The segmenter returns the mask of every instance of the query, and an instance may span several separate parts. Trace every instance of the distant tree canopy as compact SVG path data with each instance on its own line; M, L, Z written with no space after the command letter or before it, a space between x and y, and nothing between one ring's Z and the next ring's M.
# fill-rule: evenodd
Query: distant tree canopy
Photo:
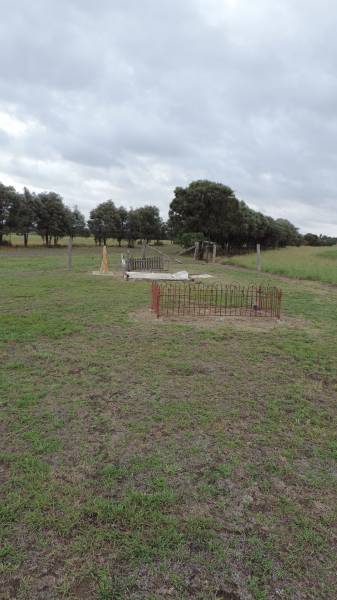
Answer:
M240 205L232 189L222 184L205 181L193 181L187 188L177 187L175 190L175 196L170 205L169 217L171 229L177 236L188 233L202 233L206 239L211 240L219 244L224 248L228 244L235 238L239 224Z
M127 217L126 226L126 237L129 247L133 247L135 242L140 236L140 229L139 218L137 210L131 209L128 213Z
M69 234L72 239L76 237L88 237L90 234L88 227L87 227L85 218L83 214L79 210L76 205L73 210L67 209L68 213L69 227Z
M116 238L118 242L118 245L121 246L122 239L126 239L127 224L128 216L128 211L122 206L120 206L117 210L118 219L117 220Z
M6 186L0 182L0 243L1 243L5 234L11 232L11 217L10 217L17 194L15 190L12 186Z
M331 237L322 235L318 235L310 233L303 235L304 244L311 246L329 246L336 245L337 243L337 237Z
M111 199L99 204L91 211L88 222L76 206L72 210L65 205L62 197L54 191L37 193L31 192L26 186L20 194L11 186L6 186L0 182L0 245L6 235L13 233L23 236L25 246L28 246L29 234L34 233L39 234L47 246L56 245L61 238L67 236L73 238L93 235L97 244L106 244L108 240L116 240L120 246L124 239L132 248L139 239L147 242L168 239L175 240L186 248L190 247L199 241L215 242L226 252L247 251L254 248L258 242L265 248L304 244L316 246L337 244L337 238L309 233L302 237L295 226L286 219L274 219L250 208L244 201L238 199L232 189L226 185L205 180L191 182L186 188L176 187L170 206L168 223L163 222L158 207L149 204L135 209L128 210L122 206L117 207Z
M10 232L14 232L24 237L24 245L27 246L29 234L34 231L35 212L34 211L34 197L27 188L24 188L23 194L15 192L12 197L7 222L7 227Z
M53 240L55 246L59 239L69 232L70 226L69 217L69 213L64 206L62 198L55 192L44 192L37 195L34 200L35 218L35 225L37 233L39 233L47 246L50 246Z
M228 252L232 252L242 247L248 249L253 248L257 243L261 243L264 247L284 246L290 244L301 244L301 237L296 227L284 219L275 220L251 209L244 202L237 199L233 190L227 186L205 180L192 182L187 188L179 187L175 189L174 197L170 205L168 229L175 238L183 243L186 237L195 235L216 243Z
M109 238L114 238L117 236L119 216L116 208L112 200L109 200L100 204L90 212L90 217L88 223L89 229L94 237L96 242L105 244Z
M145 240L148 244L151 240L155 240L159 241L161 239L163 224L160 215L159 210L156 206L146 205L146 206L139 208L135 210L138 221L139 233L139 238Z
M136 240L143 239L148 243L152 240L160 240L163 232L163 224L157 207L148 205L134 210L132 209L128 211L123 207L116 208L113 202L110 200L100 204L96 208L91 211L88 223L89 229L98 244L106 243L108 239L117 239L119 246L124 238L128 241L129 246L133 246Z
M65 236L73 237L86 235L88 231L84 217L76 207L72 210L65 205L61 196L54 192L43 192L38 194L31 192L26 188L20 193L10 186L5 186L0 183L0 244L5 234L14 233L24 236L24 246L28 246L29 233L36 233L40 235L48 247L52 244L56 245L59 239Z
M129 247L133 247L136 240L140 239L144 240L148 243L152 240L160 240L163 234L163 224L157 207L148 205L137 209L132 209L128 211L123 207L116 208L113 202L111 200L100 204L91 211L88 223L89 229L98 244L106 243L108 239L117 239L119 246L123 239L127 239Z

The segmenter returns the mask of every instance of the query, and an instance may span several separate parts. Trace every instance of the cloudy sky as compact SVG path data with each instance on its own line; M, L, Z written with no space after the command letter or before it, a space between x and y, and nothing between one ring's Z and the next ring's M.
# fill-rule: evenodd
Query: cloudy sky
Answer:
M197 179L206 178L227 184L251 206L275 217L288 218L304 231L337 235L337 3L331 0L129 0L0 0L0 181L21 189L24 185L36 190L53 190L61 193L69 206L77 205L87 214L97 203L111 198L118 204L136 207L145 203L158 205L165 217L175 187Z

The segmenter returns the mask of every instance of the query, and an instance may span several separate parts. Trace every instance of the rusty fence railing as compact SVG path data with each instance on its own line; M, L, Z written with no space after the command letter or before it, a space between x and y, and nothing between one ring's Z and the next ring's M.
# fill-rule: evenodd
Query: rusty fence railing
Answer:
M167 270L167 261L165 261L163 256L154 256L150 257L127 257L125 260L125 271L162 271Z
M214 284L171 282L152 282L152 290L151 307L157 316L195 316L199 317L218 316L235 316L268 317L280 318L281 312L282 291L277 287L253 285L244 287L239 284Z

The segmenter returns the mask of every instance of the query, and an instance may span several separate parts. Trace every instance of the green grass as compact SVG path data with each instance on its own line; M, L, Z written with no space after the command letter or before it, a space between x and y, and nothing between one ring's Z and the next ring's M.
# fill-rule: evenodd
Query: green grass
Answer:
M79 237L74 237L73 244L74 247L87 246L91 247L95 246L95 242L93 236L87 237ZM11 243L12 246L17 247L15 246L24 247L24 237L16 234L9 234L3 236L4 241ZM28 244L28 248L39 246L40 247L44 245L42 238L37 233L33 233L29 235ZM68 244L68 237L59 238L57 246L60 247L66 247ZM113 245L117 246L117 240L108 239L108 245L113 246ZM166 246L172 245L170 241L163 241L162 244ZM122 242L125 244L125 241Z
M313 247L303 246L301 247L291 247L275 250L262 251L261 256L261 263L263 272L273 273L290 277L302 279L315 280L333 284L337 284L337 247ZM249 255L237 256L226 260L227 263L255 269L256 267L256 257L254 253Z
M24 240L22 236L15 234L8 234L3 237L4 241L12 244L12 246L24 247ZM76 246L93 246L95 245L93 237L76 237L72 243ZM42 238L37 233L33 233L29 235L28 242L28 248L37 246L40 247L44 245ZM67 246L68 242L68 238L64 237L59 239L58 244L60 246Z
M0 254L0 361L1 433L0 576L3 599L130 600L245 598L263 599L336 598L337 590L335 551L337 478L336 411L337 377L336 351L337 331L337 290L312 281L282 280L284 295L283 319L280 323L231 319L208 323L167 321L143 318L149 303L149 283L91 276L101 260L99 248L77 248L74 252L72 272L66 272L66 249L1 249ZM190 259L178 268L212 273L221 281L281 283L271 275L227 268L222 265L197 265ZM117 272L120 250L110 248L111 267Z

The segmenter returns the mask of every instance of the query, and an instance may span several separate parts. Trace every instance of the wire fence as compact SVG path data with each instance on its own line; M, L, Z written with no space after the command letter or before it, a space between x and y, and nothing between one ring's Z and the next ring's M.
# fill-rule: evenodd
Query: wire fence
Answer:
M133 257L127 257L125 260L125 267L126 271L162 271L167 270L167 261L165 261L163 256L154 256L150 257L137 258Z
M223 316L275 317L280 318L281 312L282 290L276 287L251 285L244 287L239 284L230 284L226 285L216 284L207 284L190 282L186 283L176 282L152 282L152 291L151 307L157 316L194 316L198 317Z

